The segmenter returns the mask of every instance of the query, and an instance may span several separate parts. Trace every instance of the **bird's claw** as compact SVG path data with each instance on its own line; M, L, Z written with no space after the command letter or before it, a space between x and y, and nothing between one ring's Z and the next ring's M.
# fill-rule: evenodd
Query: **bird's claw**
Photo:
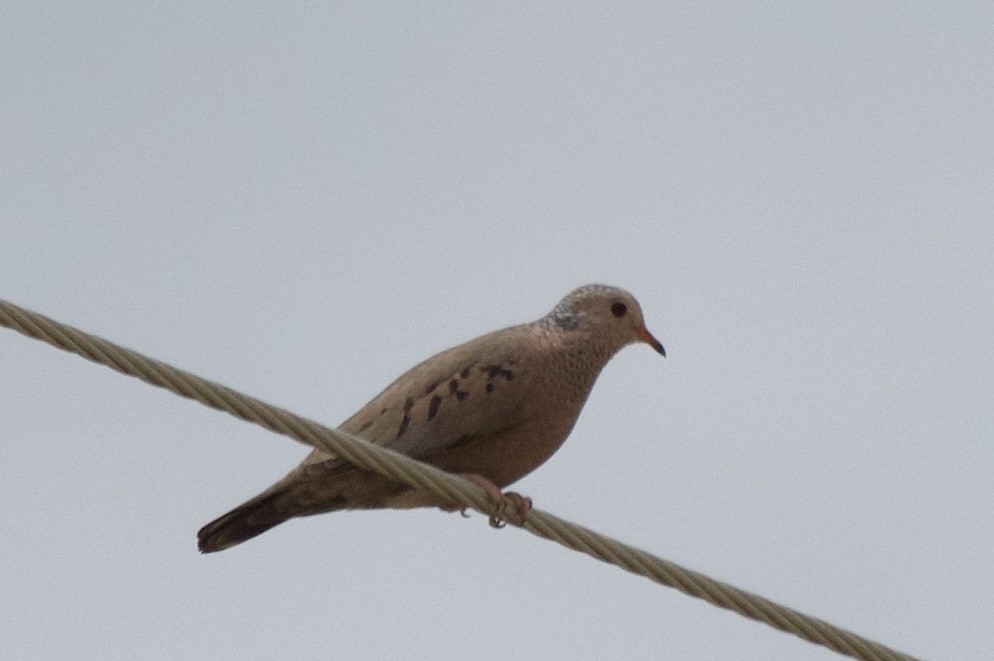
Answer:
M496 505L496 512L489 516L489 526L499 529L505 527L507 523L519 526L523 525L526 515L532 508L532 499L517 493L509 491L504 493L491 481L477 474L461 474L464 478L482 488ZM466 516L466 508L462 508L461 513Z
M497 514L492 514L489 518L489 522L490 526L498 529L505 527L507 523L512 523L513 525L520 526L524 524L526 515L532 508L532 500L528 497L522 495L516 492L510 492L502 493L499 501L499 509Z

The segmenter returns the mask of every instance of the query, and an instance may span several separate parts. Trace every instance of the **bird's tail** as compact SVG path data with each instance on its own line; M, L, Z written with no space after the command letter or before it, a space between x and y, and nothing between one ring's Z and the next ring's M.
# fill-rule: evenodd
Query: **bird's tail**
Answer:
M271 490L261 494L202 527L197 534L199 550L203 553L211 553L229 548L257 536L287 520L293 516L287 514L285 508L277 507L277 501L284 495L282 490Z
M330 460L324 464L303 465L265 491L205 526L197 533L200 552L209 553L224 550L259 535L289 519L344 509L371 508L383 506L384 499L408 490L407 486L365 471L356 470L352 464L338 460ZM416 506L408 504L401 507Z

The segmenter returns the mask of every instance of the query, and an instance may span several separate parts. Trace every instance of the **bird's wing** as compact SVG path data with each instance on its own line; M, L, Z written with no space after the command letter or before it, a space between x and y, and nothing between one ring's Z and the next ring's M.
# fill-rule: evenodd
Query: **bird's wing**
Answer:
M406 372L339 427L344 431L415 458L427 456L470 441L477 436L499 432L520 425L524 417L523 392L530 376L524 369L527 362L522 354L522 335L527 333L526 327L513 327L486 335L431 357ZM316 450L297 469L312 475L318 464L322 465L318 472L323 472L340 462L326 453Z

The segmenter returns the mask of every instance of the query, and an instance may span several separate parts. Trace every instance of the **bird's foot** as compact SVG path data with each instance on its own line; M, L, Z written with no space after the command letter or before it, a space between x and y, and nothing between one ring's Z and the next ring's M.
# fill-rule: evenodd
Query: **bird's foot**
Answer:
M532 499L515 492L510 491L502 493L496 485L486 478L477 474L465 473L459 475L483 489L490 498L497 506L497 511L489 516L489 524L495 528L503 528L508 522L518 526L523 525L526 515L532 508ZM461 508L461 514L466 517L466 508Z

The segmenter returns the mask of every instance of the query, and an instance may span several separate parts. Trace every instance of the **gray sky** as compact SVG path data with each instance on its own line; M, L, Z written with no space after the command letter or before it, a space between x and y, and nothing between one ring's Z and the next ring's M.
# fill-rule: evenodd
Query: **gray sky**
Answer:
M13 2L0 9L0 296L331 425L345 419L403 370L437 351L495 328L539 317L575 286L599 281L631 288L671 358L662 360L645 346L627 348L606 367L568 443L549 463L516 485L536 506L905 651L933 659L984 659L994 647L994 451L994 295L994 11L988 3L868 3L799 5L414 3L260 4ZM306 448L5 330L0 337L0 656L13 659L424 658L830 659L835 654L515 530L433 511L344 513L291 522L237 548L208 557L196 553L195 530L284 475Z

